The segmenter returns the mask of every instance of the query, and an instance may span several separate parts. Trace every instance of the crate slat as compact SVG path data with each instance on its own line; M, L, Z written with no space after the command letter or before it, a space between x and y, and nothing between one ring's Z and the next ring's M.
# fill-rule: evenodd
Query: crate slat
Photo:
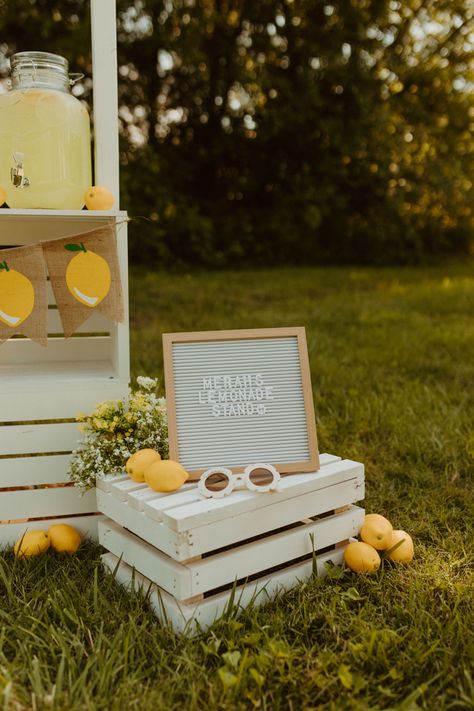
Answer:
M87 320L76 328L74 334L87 333L91 334L98 333L110 333L112 322L102 314L93 311ZM48 334L63 334L63 328L61 318L58 309L48 309L47 319L48 327Z
M0 454L7 455L58 452L69 452L75 447L80 439L80 432L76 423L53 423L46 424L7 425L0 427Z
M108 336L86 337L79 338L59 338L49 339L46 348L28 339L12 339L4 343L0 351L0 366L8 364L22 364L57 363L67 361L97 361L110 359L112 350L112 339Z
M4 547L13 545L22 536L26 530L46 530L51 526L55 524L67 524L72 526L78 530L82 537L87 537L97 541L98 535L98 524L104 517L99 514L93 514L89 515L82 515L34 521L22 523L8 524L0 524L0 546Z
M0 488L20 486L65 483L69 482L68 473L68 469L71 459L71 455L53 455L51 456L43 456L0 459Z
M364 519L364 510L355 506L342 513L337 514L259 539L187 564L178 563L155 548L109 519L105 519L99 527L99 541L109 551L178 599L184 600L251 576L262 570L262 561L266 570L284 564L313 552L312 534L314 538L314 552L357 535Z
M145 577L135 571L111 553L105 553L101 558L103 565L114 574L117 582L145 593L157 617L164 623L168 622L177 633L192 635L207 627L224 614L230 602L231 592L225 591L194 605L185 605L179 602L171 595L154 585ZM290 589L300 582L310 578L313 572L313 560L291 566L269 576L236 588L235 593L235 605L240 611L252 604L258 606L272 599L277 595ZM336 565L341 565L343 558L344 548L342 547L316 557L316 567L318 576L324 576L327 563L331 562Z
M76 370L76 377L66 376L62 379L60 372L57 376L53 386L52 381L53 377L45 373L43 377L26 374L22 380L18 379L7 378L2 392L4 397L0 398L0 423L11 422L54 419L69 419L76 418L79 413L90 413L100 401L124 398L127 391L127 384L117 379L111 378L94 376L91 371L88 377L84 368ZM81 437L80 432L76 425L77 438ZM0 366L0 377L3 381L2 369Z
M36 489L4 492L0 492L0 521L13 521L18 519L48 516L56 516L89 513L97 511L95 491L89 491L82 495L76 487L69 487Z

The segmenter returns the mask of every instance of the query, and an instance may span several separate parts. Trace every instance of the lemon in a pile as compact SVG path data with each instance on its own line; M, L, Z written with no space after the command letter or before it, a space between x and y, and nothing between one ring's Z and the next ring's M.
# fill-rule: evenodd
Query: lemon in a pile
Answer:
M65 524L56 524L49 527L48 532L51 542L51 546L56 552L70 554L74 554L78 549L81 543L81 537L78 531L72 526Z
M373 513L366 515L359 534L362 541L372 546L378 550L385 550L388 546L393 530L392 524L384 516Z
M127 474L135 481L140 482L144 482L144 473L148 466L154 462L162 459L159 453L153 449L149 448L145 448L134 453L127 461L125 467Z
M181 464L173 460L157 460L150 464L146 469L144 473L145 482L154 490L158 492L169 492L177 490L187 481L189 475Z
M380 555L374 547L361 541L356 541L349 543L344 552L344 560L347 566L353 571L361 573L372 573L379 569L381 561Z
M40 530L32 530L27 532L14 544L14 553L16 557L26 558L39 555L47 551L50 546L50 538L47 532Z
M403 563L412 561L414 556L414 547L412 538L409 534L402 530L393 530L389 543L387 547L386 557L395 562L399 562Z

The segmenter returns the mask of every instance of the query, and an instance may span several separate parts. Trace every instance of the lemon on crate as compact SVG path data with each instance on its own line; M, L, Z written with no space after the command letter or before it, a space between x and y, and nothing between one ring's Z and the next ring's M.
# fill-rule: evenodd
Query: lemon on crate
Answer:
M391 561L404 563L412 561L414 556L414 547L412 538L409 534L402 530L393 530L385 555Z
M26 531L22 537L14 544L14 553L16 557L26 558L40 555L46 552L50 546L50 538L47 532L40 530L33 530L29 531Z
M114 201L114 197L111 191L106 186L92 186L84 193L84 201L88 210L109 210L113 207Z
M362 526L359 533L361 540L379 550L385 550L388 546L393 530L392 524L386 518L378 514L372 513L366 515Z
M189 475L179 462L172 460L160 460L152 463L147 467L144 473L145 482L155 491L164 493L178 490L188 479Z
M154 462L161 460L161 455L155 450L150 448L146 448L136 452L130 456L126 463L125 468L126 472L134 481L141 482L145 482L144 475L145 469Z
M78 253L70 261L66 270L66 284L73 297L81 303L91 308L97 306L108 294L111 283L111 276L109 264L103 257L86 248L83 242L64 245L66 250Z
M78 549L81 543L81 537L78 531L73 527L67 524L56 524L49 527L48 532L51 543L51 546L56 552L61 553L74 554Z
M360 573L373 573L377 571L380 566L381 560L379 553L375 548L367 543L359 541L352 541L346 548L344 552L344 560L346 564L352 571Z

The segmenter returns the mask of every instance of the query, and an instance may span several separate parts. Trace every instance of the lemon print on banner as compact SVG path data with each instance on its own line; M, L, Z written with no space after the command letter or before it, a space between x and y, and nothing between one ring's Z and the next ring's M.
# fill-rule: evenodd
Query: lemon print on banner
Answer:
M0 263L0 321L13 328L16 327L26 320L33 310L35 297L34 288L30 280L23 274L9 267L8 262L4 261Z
M91 308L97 306L108 294L111 283L111 275L108 262L102 257L91 250L87 250L83 243L78 244L66 244L65 249L72 252L78 252L69 263L66 272L66 282L69 290L73 297L81 303Z

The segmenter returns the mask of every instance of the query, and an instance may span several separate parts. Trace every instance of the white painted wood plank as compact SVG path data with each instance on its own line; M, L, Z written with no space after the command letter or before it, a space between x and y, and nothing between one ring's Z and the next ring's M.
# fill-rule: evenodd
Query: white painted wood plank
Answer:
M180 556L180 550L184 547L186 550L186 545L177 534L161 524L151 520L142 513L132 508L125 503L119 501L110 495L96 488L97 502L97 506L98 510L114 521L118 523L131 531L176 560L182 560L191 557L190 553Z
M122 501L126 501L128 492L144 490L149 489L148 485L144 483L140 483L135 481L127 476L127 479L121 481L113 483L110 488L110 493L117 499Z
M65 362L86 361L102 361L111 359L111 338L107 336L90 337L64 339L60 338L49 339L46 348L28 339L16 339L10 340L3 344L0 353L0 366L12 364L29 364Z
M18 519L48 516L55 516L91 513L97 511L95 491L89 491L82 496L75 487L36 489L5 492L0 492L0 521L14 521Z
M147 486L145 489L133 491L127 494L126 499L127 503L132 507L142 512L147 504L152 501L161 502L164 507L174 505L171 503L176 496L176 492L157 492ZM184 484L179 491L179 495L190 495L190 501L196 496L195 491L196 487L196 483L190 483L188 484Z
M91 334L96 333L110 333L113 322L100 313L92 312L89 318L82 324L76 328L75 333L87 333ZM58 309L48 309L47 319L48 327L48 334L63 334L63 328Z
M131 533L109 519L105 519L100 525L98 531L101 545L118 557L170 593L175 595L179 599L185 599L191 597L191 572L183 565L175 561L142 539Z
M54 455L52 456L43 456L0 459L0 488L20 486L65 483L69 482L68 471L71 455Z
M116 35L116 15L115 0L91 0L91 29L93 72L93 100L94 122L95 168L95 184L107 186L115 198L115 207L119 206L119 168L117 64Z
M63 237L67 235L75 235L126 219L126 212L117 210L105 211L73 210L21 209L10 209L1 210L0 229L0 246L16 246L35 243L39 241Z
M314 552L357 535L364 518L364 510L354 506L350 510L313 522L242 545L188 564L177 563L157 549L108 519L99 528L99 539L101 544L119 558L178 599L183 600L245 578L265 570L284 564L313 552L312 534L314 538Z
M41 424L9 425L0 427L0 454L7 455L58 452L69 452L75 448L81 436L77 423L55 423L53 424Z
M70 375L63 378L60 372L54 380L49 374L43 378L30 373L21 379L21 367L16 378L5 377L0 366L0 381L2 390L0 396L0 423L55 419L75 419L79 413L90 413L100 401L126 398L128 394L128 382L97 375L86 376L83 365L77 367L73 365ZM71 379L71 374L75 374L75 379ZM80 437L79 428L76 435Z
M117 246L120 274L122 285L124 304L125 320L121 323L114 323L111 335L113 340L112 351L112 359L114 371L120 379L130 380L130 356L129 333L129 311L128 288L128 227L126 221L121 224L117 225Z
M189 531L177 532L160 523L100 490L97 490L98 509L110 518L142 538L176 560L181 561L267 532L278 527L283 527L305 518L327 512L335 508L354 503L364 498L364 478L362 473L358 478L337 484L261 509L257 514L253 511Z
M46 530L51 526L57 524L67 524L72 526L78 530L83 538L87 538L98 541L98 524L104 517L97 514L92 515L65 517L12 524L0 524L0 547L11 546L24 534L25 530Z
M126 473L118 473L115 475L108 475L97 478L96 483L97 488L104 492L109 493L113 484L117 482L127 481L129 478Z
M274 491L262 494L244 489L232 492L229 496L219 499L204 499L161 512L159 517L169 526L178 531L188 530L246 512L259 510L287 500L295 496L314 491L329 485L355 478L364 472L364 466L360 463L349 460L342 460L325 466L317 472L291 475L281 479L278 492ZM153 516L154 503L150 502L146 509L150 516Z
M168 621L176 633L191 635L206 629L226 611L233 591L225 591L218 595L208 598L194 606L188 606L178 603L175 598L151 583L148 579L135 571L111 553L106 553L101 558L103 565L114 574L118 582L130 588L133 587L146 593L157 617L164 623ZM295 565L246 585L238 587L235 591L235 603L240 612L250 605L257 607L306 580L313 574L313 561ZM316 557L316 569L318 577L326 574L326 563L331 562L337 565L342 564L344 547L334 550Z

